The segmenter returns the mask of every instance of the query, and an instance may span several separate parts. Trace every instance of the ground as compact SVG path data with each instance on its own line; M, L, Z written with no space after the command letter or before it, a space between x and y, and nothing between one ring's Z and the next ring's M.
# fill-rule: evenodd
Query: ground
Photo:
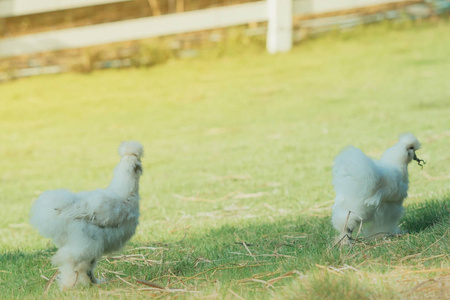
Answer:
M231 55L206 55L198 59L176 60L148 69L109 70L85 74L70 74L29 78L1 84L0 137L0 292L3 298L39 298L45 292L52 298L145 298L149 297L283 299L305 298L314 299L450 298L449 253L450 178L448 170L450 142L450 91L448 84L450 41L450 22L441 20L421 23L381 24L338 34L333 33L299 44L288 54L270 55L254 46ZM104 258L99 264L96 274L111 280L105 284L62 293L54 283L46 285L55 271L49 260L56 248L28 225L28 214L32 203L43 190L63 188L79 191L108 186L114 166L118 161L117 147L122 140L142 141L145 149L144 174L141 180L141 216L137 234L121 252ZM332 161L341 149L350 144L377 158L404 132L413 132L423 144L418 156L428 162L422 169L413 162L409 167L410 187L405 216L401 224L408 234L374 242L361 241L350 247L333 247L336 233L329 222L334 195L331 180Z

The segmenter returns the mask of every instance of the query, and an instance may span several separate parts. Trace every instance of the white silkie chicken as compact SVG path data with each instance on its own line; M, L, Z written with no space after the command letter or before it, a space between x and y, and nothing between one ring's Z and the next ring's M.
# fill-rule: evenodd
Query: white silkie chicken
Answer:
M404 211L402 204L407 195L408 187L408 164L415 159L421 167L424 162L417 157L415 151L420 149L420 144L416 137L409 132L400 136L398 143L385 151L380 160L375 160L365 155L360 149L350 146L343 150L335 159L333 170L333 183L336 194L335 201L332 210L332 223L335 229L341 233L340 241L346 236L352 241L352 233L363 223L363 232L365 236L372 236L378 233L387 233L396 234L401 233L399 223Z
M76 193L66 190L47 191L41 194L32 206L30 222L44 237L50 238L59 249L52 258L52 263L59 268L58 282L62 290L81 285L100 282L95 278L93 271L98 261L103 254L119 250L134 234L138 224L139 210L139 180L142 173L141 158L143 154L143 146L137 142L123 142L118 149L121 159L115 169L113 178L108 188Z

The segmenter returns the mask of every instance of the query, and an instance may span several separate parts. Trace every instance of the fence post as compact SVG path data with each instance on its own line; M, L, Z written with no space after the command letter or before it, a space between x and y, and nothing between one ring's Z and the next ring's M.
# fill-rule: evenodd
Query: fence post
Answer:
M292 47L292 0L267 0L268 16L268 22L267 41L266 46L269 53L273 54L279 52L285 52L289 51Z

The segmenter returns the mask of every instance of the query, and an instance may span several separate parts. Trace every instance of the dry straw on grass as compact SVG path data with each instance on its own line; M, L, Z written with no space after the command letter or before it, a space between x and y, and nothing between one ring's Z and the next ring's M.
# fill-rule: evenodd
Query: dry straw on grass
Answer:
M44 288L44 293L43 291L44 296L47 295L49 290L51 286L55 280L59 272L59 270L57 270L51 277L47 282Z

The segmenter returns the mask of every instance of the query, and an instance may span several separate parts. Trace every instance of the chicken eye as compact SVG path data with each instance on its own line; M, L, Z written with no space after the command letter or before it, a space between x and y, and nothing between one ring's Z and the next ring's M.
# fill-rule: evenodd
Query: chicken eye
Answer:
M414 150L414 148L415 147L411 146L407 149L410 150Z

